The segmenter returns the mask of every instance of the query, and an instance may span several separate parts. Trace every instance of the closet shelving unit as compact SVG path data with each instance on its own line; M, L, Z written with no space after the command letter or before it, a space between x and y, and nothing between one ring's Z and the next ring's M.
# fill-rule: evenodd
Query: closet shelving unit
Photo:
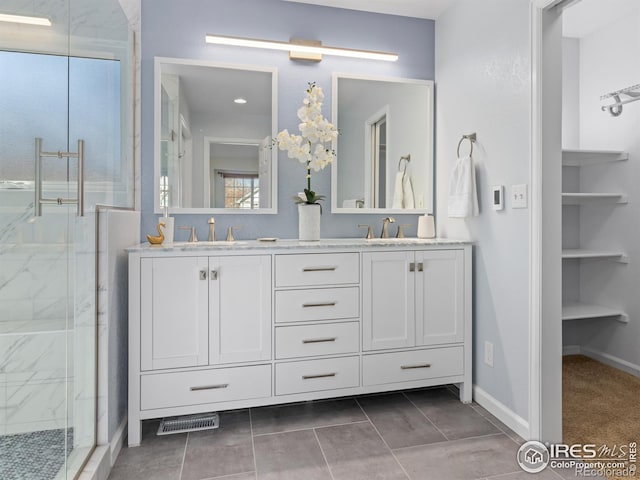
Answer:
M594 319L599 318L615 318L622 322L628 323L628 315L622 310L605 306L576 302L563 301L562 321ZM577 150L562 150L562 167L581 167L628 160L628 153L619 151ZM627 196L617 192L612 193L578 192L562 192L562 204L578 206L593 204L627 204ZM628 257L625 252L575 248L562 250L562 259L582 261L593 260L611 260L623 263L628 263Z

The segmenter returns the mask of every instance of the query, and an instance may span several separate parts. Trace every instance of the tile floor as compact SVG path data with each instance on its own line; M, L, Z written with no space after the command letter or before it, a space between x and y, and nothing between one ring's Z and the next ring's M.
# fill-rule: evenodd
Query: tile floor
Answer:
M461 404L452 388L435 388L393 393L241 410L221 413L221 427L216 430L156 437L157 421L144 422L141 447L123 448L111 473L110 480L206 480L214 479L235 480L420 480L473 480L477 479L524 480L532 477L521 471L516 462L516 452L523 441L478 404L467 405ZM537 480L557 480L569 477L547 470L537 476Z

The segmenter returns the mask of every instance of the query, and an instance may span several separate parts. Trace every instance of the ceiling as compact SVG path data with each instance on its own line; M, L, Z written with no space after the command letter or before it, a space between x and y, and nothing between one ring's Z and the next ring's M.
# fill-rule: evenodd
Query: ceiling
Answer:
M311 4L339 8L372 12L427 19L435 19L449 7L454 4L457 0L284 0L290 2Z
M640 1L636 0L606 0L606 7L602 0L582 0L563 10L563 37L582 38L610 25L632 12L640 10Z

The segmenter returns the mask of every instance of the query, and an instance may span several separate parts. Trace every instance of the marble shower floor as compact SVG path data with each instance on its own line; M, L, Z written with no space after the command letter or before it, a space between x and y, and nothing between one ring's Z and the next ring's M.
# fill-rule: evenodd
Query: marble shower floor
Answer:
M364 396L226 412L221 412L221 427L216 430L156 437L158 421L144 422L141 447L123 448L110 475L109 480L211 480L371 480L376 479L445 480L473 480L478 479L525 480L531 477L520 469L516 462L516 452L524 441L477 404L465 405L459 402L455 392L449 388L436 388L378 395ZM555 480L574 477L547 469L536 476L538 480Z
M54 478L65 464L65 460L71 451L73 444L73 430L58 429L3 436L0 436L0 480L49 480ZM66 433L66 445L65 442L65 431Z

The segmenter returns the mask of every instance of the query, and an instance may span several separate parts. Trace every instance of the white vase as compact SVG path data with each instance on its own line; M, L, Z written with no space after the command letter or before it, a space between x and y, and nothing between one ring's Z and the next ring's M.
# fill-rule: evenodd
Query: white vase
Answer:
M299 228L299 241L320 241L320 226L321 212L319 204L298 204Z

